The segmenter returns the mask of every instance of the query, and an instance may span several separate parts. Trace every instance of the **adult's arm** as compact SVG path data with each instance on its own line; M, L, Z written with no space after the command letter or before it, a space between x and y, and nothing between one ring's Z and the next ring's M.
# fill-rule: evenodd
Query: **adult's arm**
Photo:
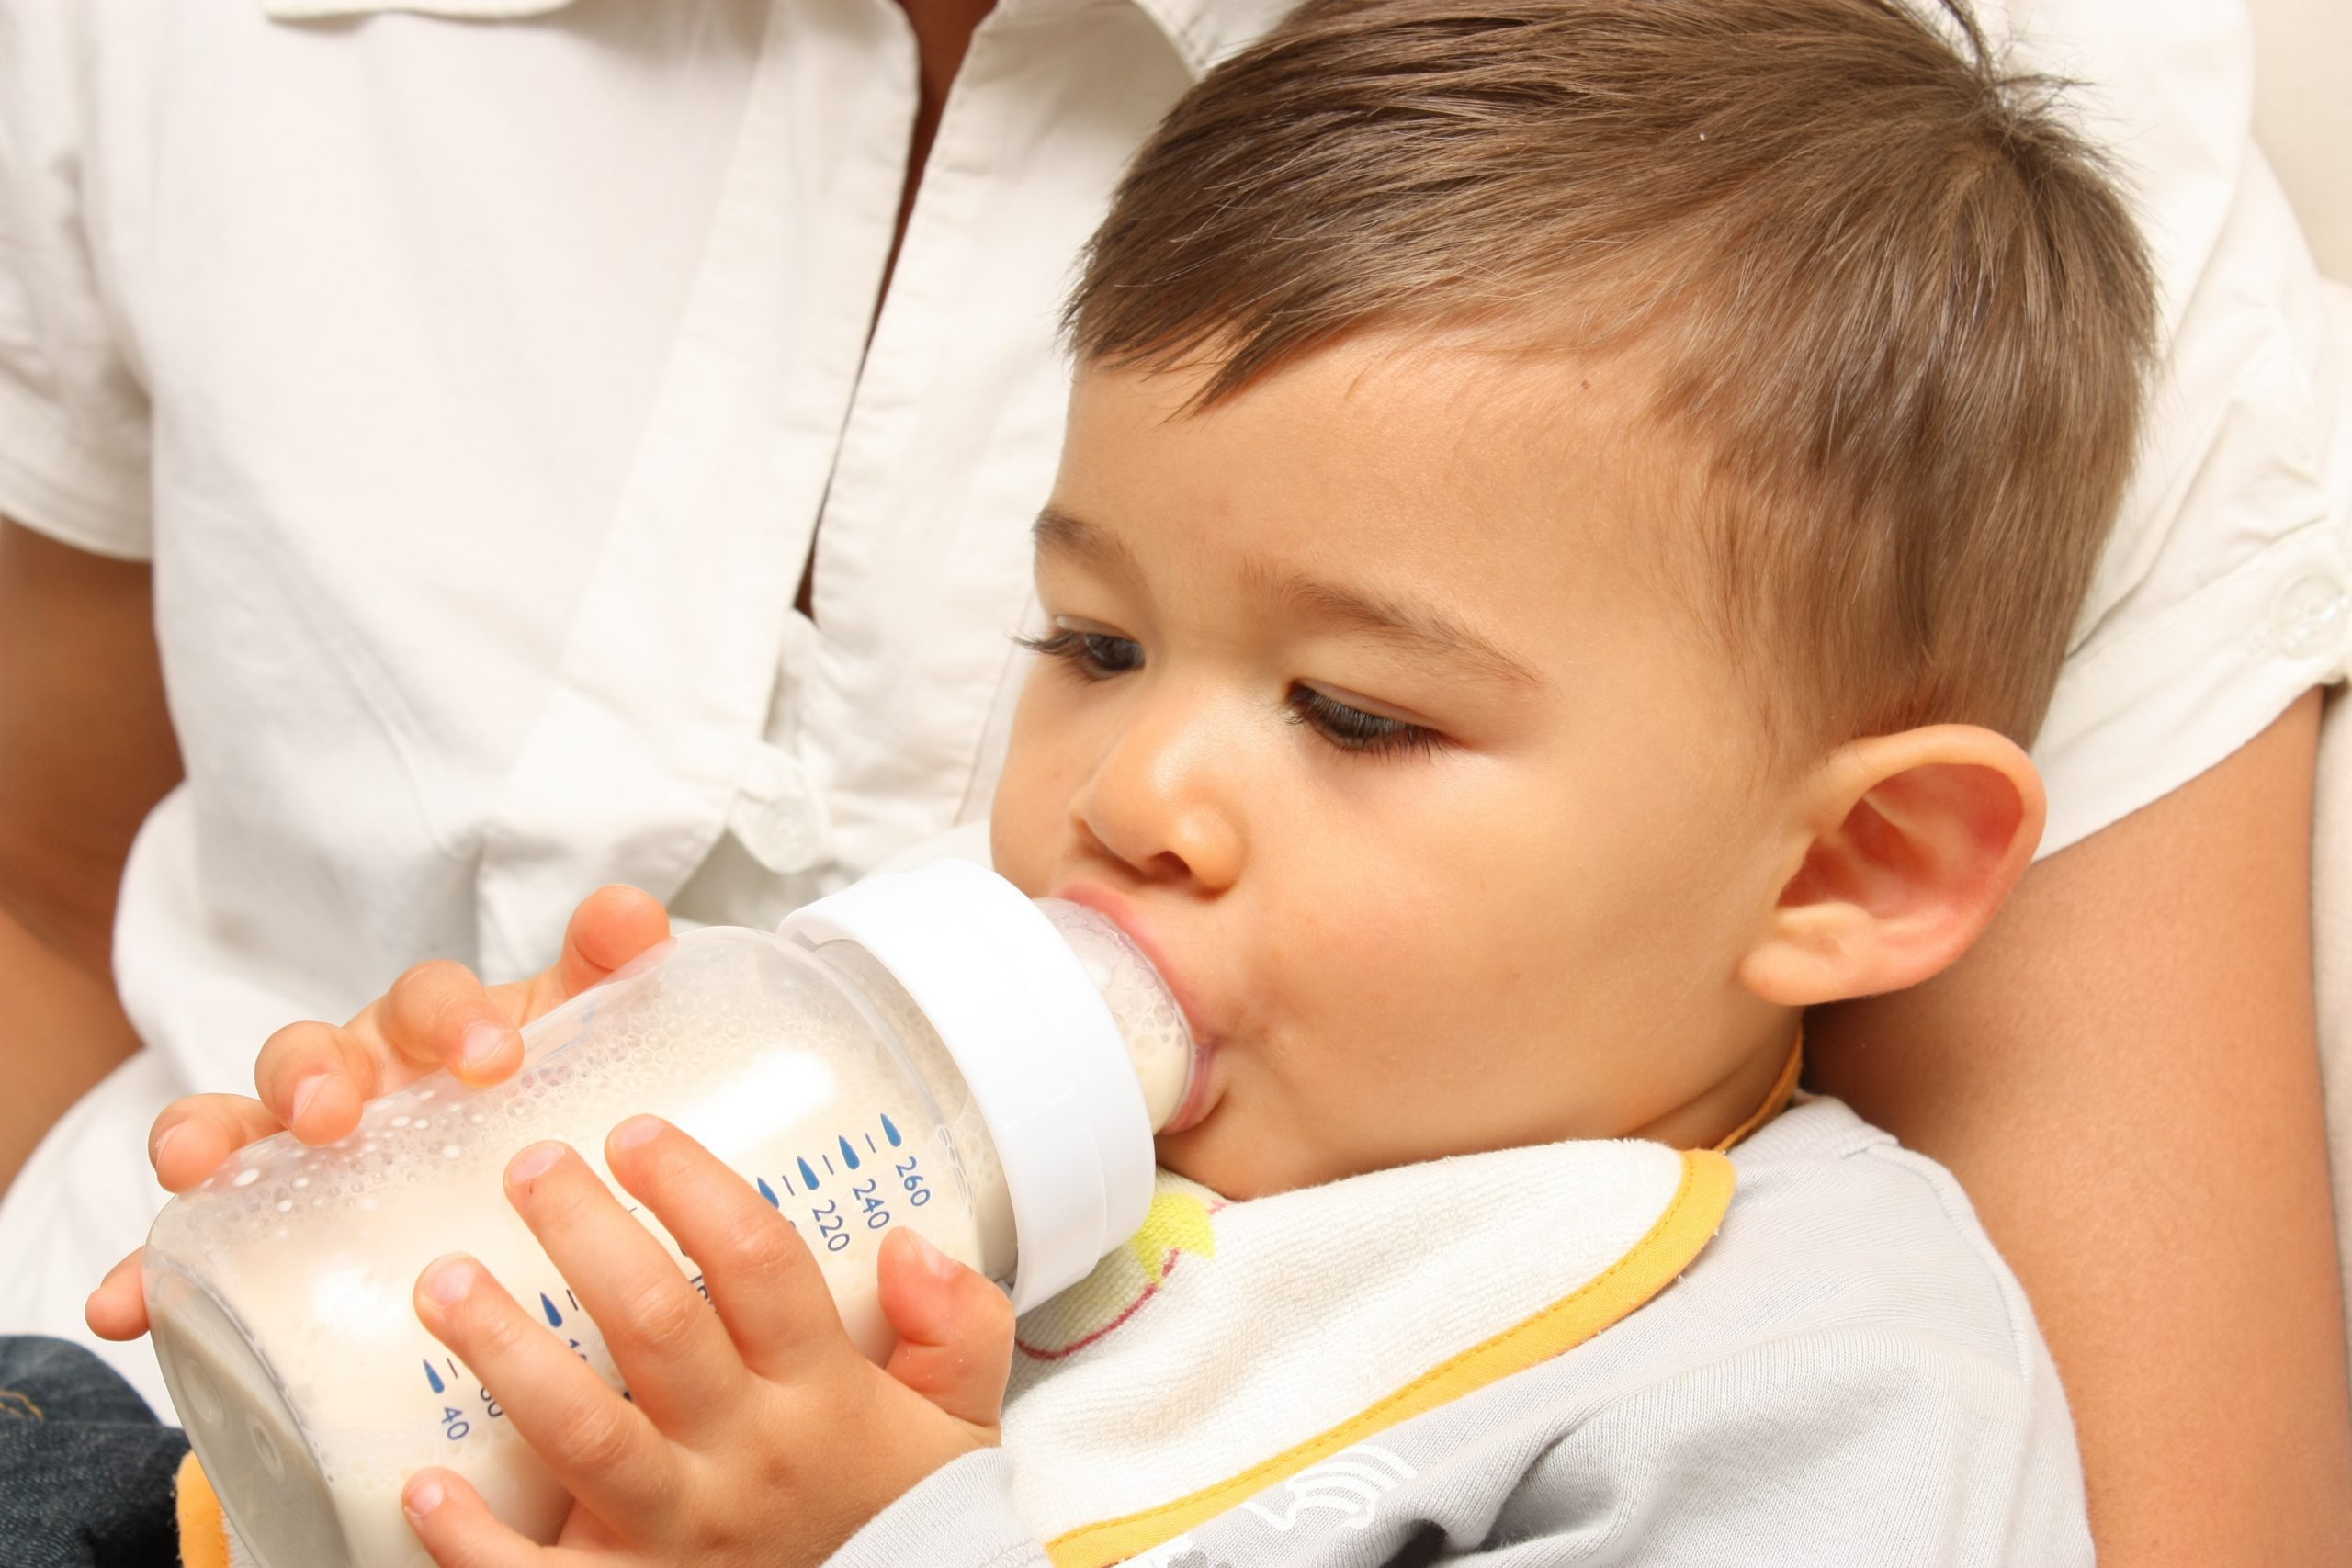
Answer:
M79 1096L135 1049L138 1042L118 1001L110 972L111 930L118 886L132 837L148 810L181 776L180 761L165 705L153 625L149 569L143 564L94 556L0 518L0 1052L8 1063L6 1090L0 1093L0 1192L5 1190L46 1128Z
M1826 1009L1808 1022L1812 1081L1955 1171L2026 1290L2053 1352L2076 1421L2100 1562L2108 1568L2352 1562L2352 1430L2312 1007L2310 835L2319 697L2310 694L2244 748L2192 782L2039 863L1979 946L1944 976L1909 992Z

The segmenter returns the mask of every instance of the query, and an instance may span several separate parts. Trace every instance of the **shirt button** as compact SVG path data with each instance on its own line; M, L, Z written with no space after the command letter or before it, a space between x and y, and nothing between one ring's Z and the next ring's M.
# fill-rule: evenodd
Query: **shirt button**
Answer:
M2277 598L2270 615L2270 637L2275 647L2288 657L2300 660L2324 656L2341 641L2352 615L2352 599L2340 577L2316 570L2291 581Z
M728 828L753 858L772 872L786 874L804 871L824 860L830 852L831 826L825 800L797 757L773 745L756 745L728 817Z

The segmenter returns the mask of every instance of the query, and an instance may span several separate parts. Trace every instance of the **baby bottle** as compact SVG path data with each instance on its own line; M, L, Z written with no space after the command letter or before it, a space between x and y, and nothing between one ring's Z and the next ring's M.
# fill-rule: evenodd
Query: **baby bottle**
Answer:
M405 1476L435 1463L465 1473L503 1519L539 1540L552 1539L568 1502L481 1382L419 1324L411 1292L424 1264L453 1249L470 1253L616 1387L620 1382L596 1329L502 1194L503 1168L514 1152L542 1138L566 1141L601 1175L604 1134L631 1113L654 1112L679 1125L749 1180L793 1224L822 1269L850 1335L868 1356L887 1357L891 1335L876 1303L876 1251L891 1228L907 1227L1004 1286L1022 1310L1076 1280L1143 1224L1154 1179L1151 1138L1187 1097L1194 1054L1183 1017L1149 961L1105 917L1076 904L1030 899L976 864L948 860L862 882L793 914L775 933L716 927L684 934L526 1028L524 1069L510 1081L477 1090L440 1072L371 1103L350 1137L318 1149L282 1134L250 1146L161 1213L144 1259L153 1344L182 1421L237 1533L267 1568L430 1568L398 1505Z

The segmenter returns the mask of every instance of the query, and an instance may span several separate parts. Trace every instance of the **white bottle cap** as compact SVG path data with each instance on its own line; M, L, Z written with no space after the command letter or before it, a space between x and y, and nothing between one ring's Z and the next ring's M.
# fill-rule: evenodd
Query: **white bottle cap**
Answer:
M778 933L811 948L837 939L855 942L889 971L936 1030L967 1081L1001 1162L1013 1215L1015 1256L1012 1304L1022 1312L1087 1275L1102 1258L1142 1226L1152 1196L1155 1161L1146 1103L1115 1021L1076 955L1043 913L1011 883L967 861L942 860L902 873L879 873L786 917Z

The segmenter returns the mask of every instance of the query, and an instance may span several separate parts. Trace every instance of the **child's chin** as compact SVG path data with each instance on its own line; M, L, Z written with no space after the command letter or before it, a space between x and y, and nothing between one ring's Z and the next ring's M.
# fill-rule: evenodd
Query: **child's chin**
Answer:
M1220 1157L1219 1140L1205 1121L1180 1132L1162 1132L1155 1140L1157 1162L1162 1168L1202 1185L1227 1200L1255 1195L1246 1191L1237 1191L1233 1184L1237 1172L1231 1160Z
M1161 1168L1201 1185L1226 1200L1238 1201L1270 1196L1333 1179L1310 1169L1283 1140L1251 1131L1227 1105L1214 1110L1203 1122L1180 1133L1162 1133L1156 1141L1157 1158ZM1291 1154L1290 1158L1268 1157L1269 1142Z

